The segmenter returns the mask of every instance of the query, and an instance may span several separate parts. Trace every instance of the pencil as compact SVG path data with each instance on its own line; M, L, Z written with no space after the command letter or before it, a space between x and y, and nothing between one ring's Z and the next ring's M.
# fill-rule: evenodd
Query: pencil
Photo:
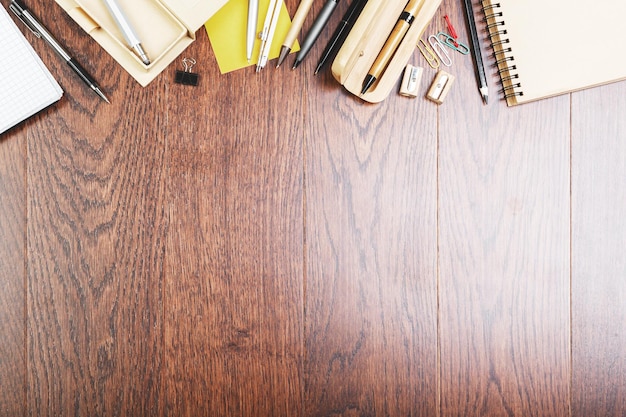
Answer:
M470 33L475 69L480 93L485 104L488 104L488 87L486 77L477 30L471 0L464 0L467 17Z

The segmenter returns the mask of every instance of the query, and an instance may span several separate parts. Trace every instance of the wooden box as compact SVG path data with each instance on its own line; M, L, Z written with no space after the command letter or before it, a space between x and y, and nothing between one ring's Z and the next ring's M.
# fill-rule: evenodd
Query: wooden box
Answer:
M146 66L127 45L119 28L101 0L54 0L128 72L144 87L169 65L195 38L195 32L228 0L119 0L120 6L127 14L128 19L133 25L151 62Z
M421 4L413 22L383 73L365 94L361 94L363 82L367 74L407 4L407 0L369 0L338 53L331 67L332 74L347 90L366 101L374 103L384 100L397 83L414 51L423 32L435 14L442 0L421 0Z

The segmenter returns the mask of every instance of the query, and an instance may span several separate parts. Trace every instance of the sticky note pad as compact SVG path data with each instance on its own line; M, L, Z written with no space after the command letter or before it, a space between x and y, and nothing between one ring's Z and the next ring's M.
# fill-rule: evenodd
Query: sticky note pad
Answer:
M222 74L252 65L256 65L260 51L261 41L257 36L250 63L246 57L246 40L248 0L230 0L204 25L207 32L220 69ZM291 25L291 20L284 2L282 2L279 18L270 50L269 59L277 58L282 44ZM261 31L269 5L269 0L259 0L257 27L257 33ZM290 52L295 52L299 50L299 45L296 43Z

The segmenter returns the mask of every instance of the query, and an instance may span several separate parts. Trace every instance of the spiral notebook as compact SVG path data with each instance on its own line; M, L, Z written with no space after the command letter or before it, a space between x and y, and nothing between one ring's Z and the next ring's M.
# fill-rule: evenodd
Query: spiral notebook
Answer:
M482 4L487 22L488 29L503 87L503 92L509 106L515 105L626 79L626 55L622 49L623 28L626 17L626 0L596 0L589 2L566 0L483 0Z
M0 5L0 134L27 118L60 99L63 91L27 41L13 21L4 7Z

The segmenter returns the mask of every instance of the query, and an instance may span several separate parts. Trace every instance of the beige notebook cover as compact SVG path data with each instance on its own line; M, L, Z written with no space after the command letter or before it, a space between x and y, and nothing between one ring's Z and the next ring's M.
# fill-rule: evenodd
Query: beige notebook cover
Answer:
M484 0L483 5L489 31L508 106L515 105L621 80L626 78L626 57L620 45L624 30L624 19L626 15L626 0L595 0L591 2L578 0Z
M146 66L127 46L121 33L102 0L55 0L91 36L144 87L167 67L195 38L195 32L216 12L225 4L227 0L117 0L140 40L144 49L152 62Z

